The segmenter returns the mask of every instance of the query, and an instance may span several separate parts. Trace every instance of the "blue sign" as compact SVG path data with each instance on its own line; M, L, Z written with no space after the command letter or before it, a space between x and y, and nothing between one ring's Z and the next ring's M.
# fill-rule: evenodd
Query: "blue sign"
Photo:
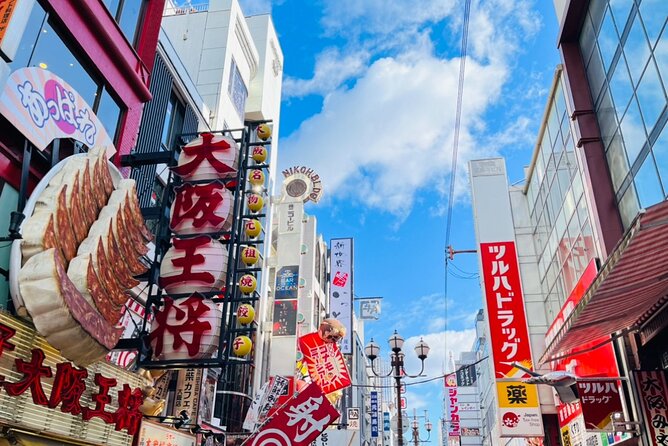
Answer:
M378 407L378 392L372 391L370 394L371 418L371 437L376 439L379 435L379 430Z
M384 432L389 432L390 430L390 413L388 412L383 412L383 419L384 429L383 427Z

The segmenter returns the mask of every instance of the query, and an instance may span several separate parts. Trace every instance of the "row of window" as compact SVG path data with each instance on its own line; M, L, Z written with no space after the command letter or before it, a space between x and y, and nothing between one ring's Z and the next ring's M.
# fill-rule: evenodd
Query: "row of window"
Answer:
M650 206L664 200L668 193L668 136L665 129L668 118L668 31L665 26L668 19L668 2L661 0L604 0L591 3L585 19L580 39L580 45L600 126L603 141L623 223L627 228L640 208Z

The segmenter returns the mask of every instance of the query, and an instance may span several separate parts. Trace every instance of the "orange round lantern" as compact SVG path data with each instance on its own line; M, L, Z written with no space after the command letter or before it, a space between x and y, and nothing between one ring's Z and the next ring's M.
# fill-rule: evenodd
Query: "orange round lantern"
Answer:
M239 288L242 293L247 294L251 294L256 290L257 286L257 281L255 277L251 274L244 274L239 280Z
M257 127L256 132L257 136L263 141L265 141L271 137L271 128L266 124L261 124Z
M234 339L232 347L233 352L237 357L241 357L245 356L251 352L252 348L252 343L251 339L246 336L239 336Z
M252 159L257 163L261 163L265 162L268 156L268 152L266 148L261 146L255 146L252 150Z
M253 212L258 212L262 209L264 205L264 201L262 197L258 194L257 194L252 193L247 196L247 204L249 209Z
M253 219L247 221L244 226L245 234L250 238L257 238L261 233L262 229L262 225L260 221Z
M255 315L255 311L253 307L249 304L243 304L238 307L237 312L237 320L243 325L247 325L253 322Z
M258 261L259 257L259 251L255 247L251 246L247 246L242 249L241 253L241 257L242 261L245 265L250 266L254 265Z

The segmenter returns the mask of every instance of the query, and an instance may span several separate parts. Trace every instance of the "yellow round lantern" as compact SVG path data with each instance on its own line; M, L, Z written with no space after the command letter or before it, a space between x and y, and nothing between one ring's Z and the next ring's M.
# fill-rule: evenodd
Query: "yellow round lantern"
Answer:
M249 294L253 293L256 289L257 285L257 281L255 277L251 274L244 274L239 280L239 288L243 294Z
M251 170L249 177L249 182L253 185L257 186L261 186L264 184L265 180L265 176L263 171L259 169L253 169L255 170Z
M257 212L261 210L262 209L264 205L264 201L262 197L260 195L252 193L247 196L247 204L249 209L253 212Z
M252 159L257 163L261 163L265 162L268 156L268 152L266 148L262 146L255 146L252 150Z
M262 229L262 225L260 221L253 219L246 221L244 226L245 234L250 238L257 238L261 233Z
M243 304L238 307L237 312L237 320L243 325L247 325L253 322L255 315L255 311L253 307L249 304Z
M257 127L256 132L257 136L262 140L265 141L271 137L271 128L266 124L261 124Z
M247 246L242 249L241 254L241 258L244 264L248 266L254 265L258 261L259 257L259 251L255 247L251 246Z
M232 347L233 352L237 357L241 357L245 356L251 352L252 348L252 343L251 339L246 336L239 336L234 339Z

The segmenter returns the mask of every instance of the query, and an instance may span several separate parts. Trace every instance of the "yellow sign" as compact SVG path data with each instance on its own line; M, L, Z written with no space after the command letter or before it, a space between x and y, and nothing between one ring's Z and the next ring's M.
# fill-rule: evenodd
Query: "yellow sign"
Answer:
M0 2L0 45L4 38L13 14L17 0L5 0Z
M539 406L538 395L536 385L528 384L519 381L515 382L509 382L503 381L496 383L497 387L497 392L499 399L499 406L505 408L516 408L537 407Z

